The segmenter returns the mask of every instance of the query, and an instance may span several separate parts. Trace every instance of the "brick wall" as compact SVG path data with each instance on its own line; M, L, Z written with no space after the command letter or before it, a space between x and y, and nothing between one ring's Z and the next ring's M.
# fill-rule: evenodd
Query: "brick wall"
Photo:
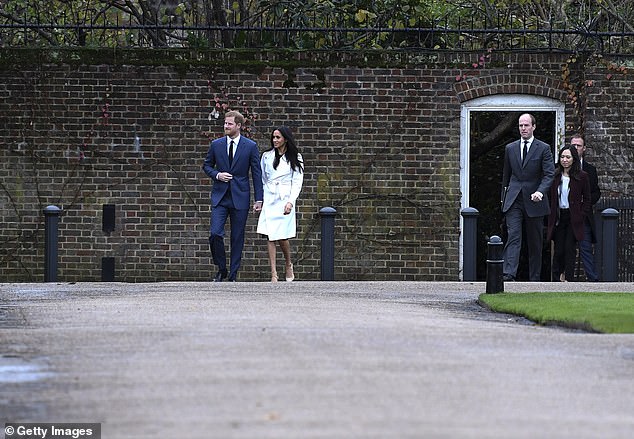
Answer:
M599 177L604 195L616 197L624 195L634 198L634 133L631 126L634 121L634 60L618 60L598 60L586 74L586 84L587 100L585 114L586 143L589 151L589 160L596 164Z
M501 93L539 94L568 102L570 127L584 123L605 188L616 194L632 194L632 154L631 134L626 123L632 119L632 74L617 71L607 80L607 64L587 62L573 66L587 86L587 110L576 112L561 75L564 55L516 55L492 53L484 66L476 66L478 55L450 54L421 57L398 54L369 60L361 56L331 57L263 60L254 55L250 60L198 63L191 59L178 63L128 64L117 62L87 64L32 62L3 66L0 75L0 213L3 226L0 236L0 281L39 281L43 280L44 228L43 208L52 204L64 208L60 220L59 280L64 281L100 281L102 257L115 257L116 281L208 280L214 272L207 244L209 221L209 180L201 169L209 138L222 136L222 117L210 116L216 98L256 115L250 135L262 149L268 147L271 129L283 123L292 127L306 163L305 185L298 203L298 237L291 241L298 279L320 278L320 207L331 206L337 208L335 277L339 280L459 280L460 141L460 103L475 97ZM269 280L265 239L255 234L257 218L251 215L249 219L240 280ZM110 234L102 232L102 209L104 204L116 205L116 229ZM614 171L626 167L629 174Z

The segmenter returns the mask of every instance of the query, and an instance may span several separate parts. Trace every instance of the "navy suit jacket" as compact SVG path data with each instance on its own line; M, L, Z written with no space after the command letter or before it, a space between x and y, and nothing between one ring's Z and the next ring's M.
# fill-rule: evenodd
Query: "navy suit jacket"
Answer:
M503 189L502 198L502 212L506 214L518 196L522 196L526 214L530 217L547 216L550 211L548 195L553 179L555 170L550 145L534 138L523 165L522 163L519 140L506 145L505 152L502 185ZM538 190L544 195L542 200L538 202L531 201L531 194Z
M591 204L594 205L597 203L601 196L601 192L598 183L598 176L596 168L591 164L585 160L583 160L582 165L582 170L588 174L589 181L591 194Z
M204 172L212 179L211 206L216 208L228 190L230 190L234 207L242 210L250 208L250 195L249 172L250 170L253 183L255 201L263 201L263 186L261 174L259 150L255 142L241 135L240 140L235 151L233 160L230 166L227 148L227 136L211 141L203 166ZM216 177L219 172L230 172L234 178L228 182L219 181Z
M592 206L592 211L595 204L597 203L601 196L601 192L598 183L598 176L597 172L596 167L589 163L585 160L583 160L582 165L583 172L587 172L590 186L590 199ZM587 217L589 223L591 228L591 242L595 243L597 242L596 231L596 227L594 215L594 212L591 212Z

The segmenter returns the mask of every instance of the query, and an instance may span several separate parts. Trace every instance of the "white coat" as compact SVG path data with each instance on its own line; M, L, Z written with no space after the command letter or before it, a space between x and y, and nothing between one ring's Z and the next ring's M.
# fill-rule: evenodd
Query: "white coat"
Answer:
M257 233L267 235L269 242L296 237L296 201L300 194L303 182L303 172L297 168L294 172L285 156L281 156L277 169L272 168L275 155L275 150L271 150L264 153L261 158L262 177L264 190L263 206L258 219ZM284 216L284 209L287 202L290 202L293 206L290 214ZM302 155L298 154L299 161L303 163Z

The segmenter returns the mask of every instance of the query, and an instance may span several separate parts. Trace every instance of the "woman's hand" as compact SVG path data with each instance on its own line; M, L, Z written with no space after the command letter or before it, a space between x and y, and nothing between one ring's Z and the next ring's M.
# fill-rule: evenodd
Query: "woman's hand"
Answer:
M289 202L287 202L284 209L284 215L287 215L291 213L293 206L293 204Z

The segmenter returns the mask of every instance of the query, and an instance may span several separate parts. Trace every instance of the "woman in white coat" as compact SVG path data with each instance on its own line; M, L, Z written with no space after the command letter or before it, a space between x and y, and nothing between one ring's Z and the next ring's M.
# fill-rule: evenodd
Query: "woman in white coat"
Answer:
M263 206L258 221L257 232L267 236L268 253L271 270L271 282L278 282L278 277L276 267L276 243L281 249L285 259L285 277L287 282L295 279L291 257L290 244L288 239L296 236L296 201L299 196L302 186L304 169L302 156L299 152L291 131L288 127L282 126L273 131L271 137L271 148L262 154L261 163L264 194Z

